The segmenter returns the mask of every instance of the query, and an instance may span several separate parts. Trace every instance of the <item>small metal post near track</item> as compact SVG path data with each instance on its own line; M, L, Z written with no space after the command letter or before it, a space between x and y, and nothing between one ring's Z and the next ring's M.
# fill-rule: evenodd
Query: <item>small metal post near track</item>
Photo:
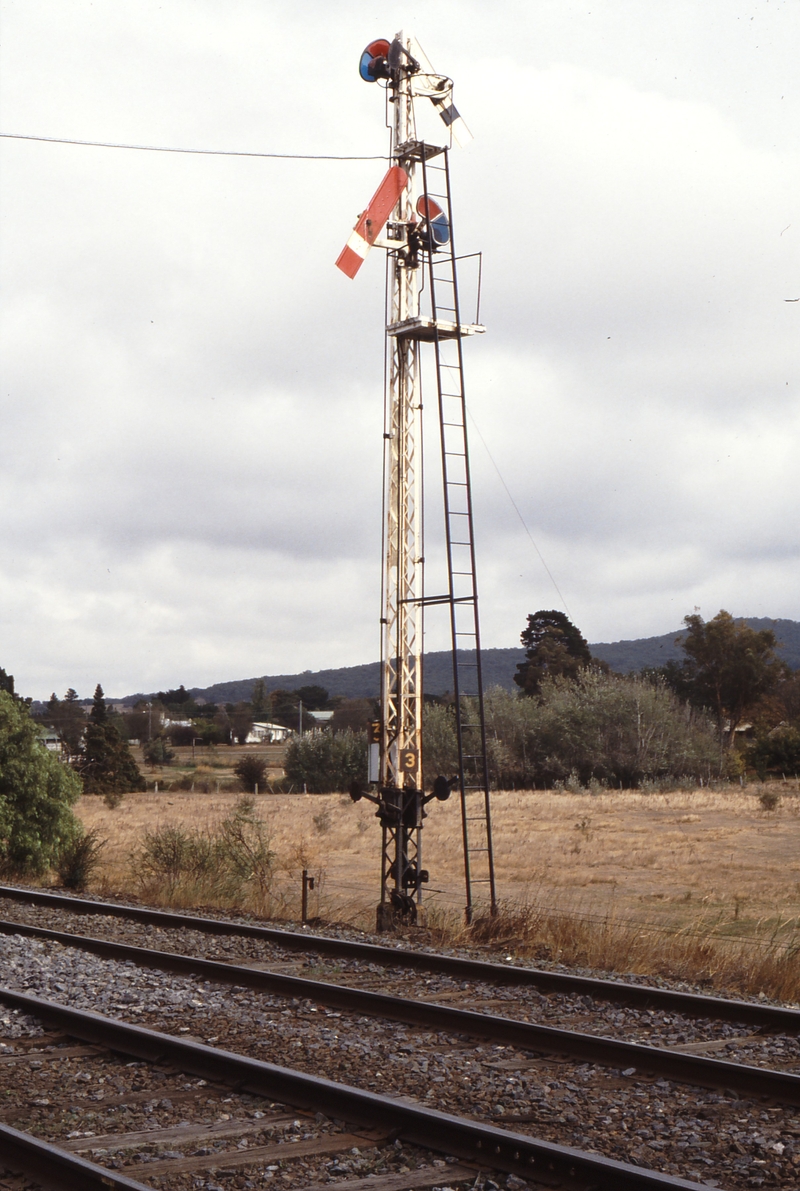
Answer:
M309 890L314 890L315 886L315 878L309 876L307 869L302 869L302 876L301 914L301 923L308 923L308 894Z

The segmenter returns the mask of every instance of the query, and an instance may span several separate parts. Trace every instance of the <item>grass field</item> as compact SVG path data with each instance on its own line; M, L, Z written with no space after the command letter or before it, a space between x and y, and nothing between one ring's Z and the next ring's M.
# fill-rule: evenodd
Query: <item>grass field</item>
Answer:
M765 990L791 999L800 999L800 792L795 781L771 786L781 798L777 810L764 810L759 799L763 786L654 794L633 793L498 792L492 796L498 885L504 912L499 921L479 928L496 944L548 958L626 971L663 972L743 991ZM270 828L277 864L269 910L276 917L298 918L301 869L308 868L318 879L309 909L321 918L372 926L377 898L380 830L369 803L353 804L347 796L260 796L256 806ZM101 893L134 888L131 858L145 830L171 824L212 829L235 806L236 794L169 792L130 795L113 811L98 798L83 798L77 808L82 820L108 840L103 867L94 885ZM456 801L433 805L425 829L425 866L431 871L431 891L425 896L430 924L450 939L458 935L463 904L459 808ZM173 890L163 899L180 905L182 895Z

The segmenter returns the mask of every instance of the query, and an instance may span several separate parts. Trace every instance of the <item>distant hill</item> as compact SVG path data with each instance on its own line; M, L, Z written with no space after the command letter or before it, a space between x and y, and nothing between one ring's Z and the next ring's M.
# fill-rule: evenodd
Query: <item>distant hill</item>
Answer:
M373 662L356 666L288 674L262 676L267 690L284 689L291 690L310 685L323 686L331 696L354 698L378 696L380 687L380 662ZM513 677L517 664L525 656L522 648L484 649L481 654L485 687L499 685L514 690ZM453 688L451 655L449 651L427 653L424 658L424 682L426 693L443 694ZM236 702L250 699L257 677L214 684L206 688L190 688L189 692L193 697L216 703ZM150 695L138 694L120 700L131 704ZM465 651L464 661L474 660L474 651Z
M686 655L676 642L683 630L677 629L673 632L655 637L606 643L597 643L590 646L593 655L609 664L614 671L626 673L640 670L645 667L658 667L671 660L681 661ZM800 622L786 619L754 618L744 618L749 627L758 631L769 629L775 632L779 644L777 652L793 669L800 669Z
M352 698L378 696L380 681L380 666L378 661L355 666L287 674L261 676L268 690L293 689L310 685L322 685L331 695ZM682 630L678 629L660 636L589 645L593 655L607 662L614 671L628 673L683 658L683 652L676 642ZM482 650L484 687L499 686L514 691L513 674L525 654L521 647ZM755 630L772 629L778 638L778 652L793 669L800 669L800 622L786 619L745 618L748 625ZM424 688L428 694L443 694L452 689L452 665L449 651L427 653L424 658ZM193 697L216 703L236 702L250 699L257 677L214 684L205 688L189 688ZM120 700L130 705L151 695L135 694ZM474 651L464 651L464 661L474 660Z

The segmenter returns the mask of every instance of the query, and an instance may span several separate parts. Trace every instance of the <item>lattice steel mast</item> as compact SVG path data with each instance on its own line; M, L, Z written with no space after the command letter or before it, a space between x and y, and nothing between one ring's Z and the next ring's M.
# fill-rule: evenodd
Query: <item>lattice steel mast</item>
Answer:
M453 135L469 135L452 102L452 82L436 74L416 41L399 34L392 42L374 41L361 56L361 75L368 81L387 80L392 165L336 263L353 278L373 243L388 250L387 334L389 343L384 440L385 519L383 576L381 722L375 725L370 752L370 790L356 785L351 794L376 802L382 829L381 897L377 918L378 929L415 921L427 874L422 867L421 832L425 803L433 798L446 799L455 786L461 795L467 919L473 918L473 885L483 881L492 913L496 907L480 654L474 544L463 384L462 336L484 329L460 318L446 149L417 140L414 101L422 97L431 100ZM450 605L458 775L437 777L429 794L423 792L422 755L422 648L423 608L429 604ZM434 346L442 452L448 593L428 598L423 591L420 362L421 342ZM431 171L443 178L435 196L427 184ZM422 287L426 287L426 314L421 313ZM468 713L462 695L475 696ZM465 667L472 669L472 683L465 680ZM459 655L472 650L473 661Z

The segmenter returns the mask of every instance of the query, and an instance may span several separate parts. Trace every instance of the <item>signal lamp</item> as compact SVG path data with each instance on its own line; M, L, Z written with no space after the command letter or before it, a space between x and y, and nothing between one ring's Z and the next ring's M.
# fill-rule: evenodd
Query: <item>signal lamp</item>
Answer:
M438 246L442 246L448 243L450 239L450 230L448 218L440 205L428 196L422 195L417 200L416 207L417 213L428 223L430 246L434 252Z
M359 71L361 78L365 81L373 83L382 78L389 79L391 75L387 59L391 44L385 39L379 39L370 43L363 52L360 59Z
M453 778L449 779L439 774L434 781L433 786L433 796L440 801L445 801L449 799L453 785L457 779Z

